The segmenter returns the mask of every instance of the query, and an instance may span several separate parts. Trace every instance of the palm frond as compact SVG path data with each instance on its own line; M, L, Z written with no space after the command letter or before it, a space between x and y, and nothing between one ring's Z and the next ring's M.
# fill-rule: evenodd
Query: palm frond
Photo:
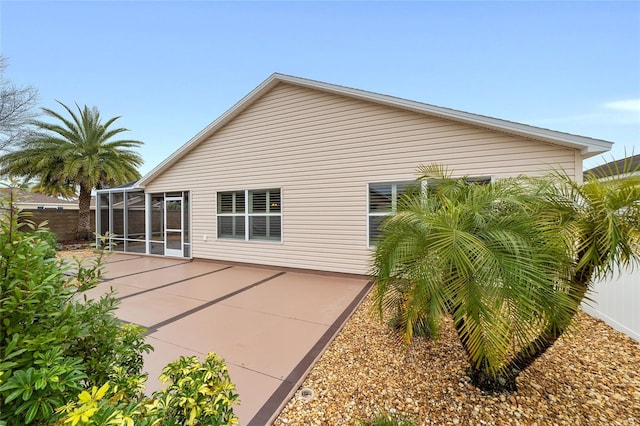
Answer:
M404 311L404 340L410 341L413 327L426 316L436 328L445 314L451 314L471 364L495 374L500 372L518 347L524 347L535 338L541 329L566 316L554 311L566 312L572 305L557 294L558 271L566 270L569 263L564 244L556 243L555 227L541 231L538 221L532 211L535 200L540 198L538 185L523 179L507 179L491 185L470 184L463 177L440 179L429 189L408 198L402 210L387 219L382 226L383 235L376 248L373 272L376 279L376 300L378 309L391 309L400 302ZM423 177L448 176L441 167L422 168Z
M113 138L127 130L123 128L110 128L119 117L113 117L103 123L98 108L81 107L76 104L76 110L58 101L62 108L66 111L66 115L44 108L45 115L54 120L50 122L41 120L33 123L39 131L25 141L17 151L0 158L0 173L34 179L40 182L38 190L56 195L74 189L87 206L90 193L93 188L124 183L140 178L137 168L143 163L142 157L132 149L141 146L142 142L128 139L114 140ZM88 211L82 209L81 215L88 215Z

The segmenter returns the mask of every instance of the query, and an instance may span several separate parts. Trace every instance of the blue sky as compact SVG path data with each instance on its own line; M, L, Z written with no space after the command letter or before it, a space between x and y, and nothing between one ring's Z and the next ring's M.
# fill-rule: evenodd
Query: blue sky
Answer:
M630 152L640 153L640 2L429 2L326 2L108 1L0 1L0 53L11 61L6 75L17 84L38 88L42 107L56 108L55 100L98 107L104 117L123 116L117 123L131 130L126 137L144 141L142 173L146 173L272 74L277 72L338 84L466 111L616 142L612 153L617 159ZM587 168L603 162L602 157L585 161Z

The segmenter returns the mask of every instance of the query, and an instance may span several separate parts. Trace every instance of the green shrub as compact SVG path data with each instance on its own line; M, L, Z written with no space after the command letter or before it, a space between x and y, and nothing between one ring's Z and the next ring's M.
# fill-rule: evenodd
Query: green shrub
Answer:
M123 324L113 315L118 303L111 292L96 300L88 299L83 293L97 285L102 272L104 251L88 267L77 260L74 275L65 274L71 269L51 254L52 237L45 231L18 232L20 215L11 213L0 218L0 426L60 424L115 424L142 425L214 424L225 425L238 423L231 407L237 398L223 361L211 353L202 365L194 358L182 358L166 367L163 374L170 384L164 391L155 394L152 400L142 395L146 375L142 374L143 354L153 349L144 342L144 328L131 324Z
M139 375L142 367L141 354L150 350L150 345L141 344L144 329L123 327L113 314L117 302L110 293L97 300L85 300L80 296L82 292L97 285L102 256L89 268L78 265L79 272L76 277L65 275L67 268L56 258L51 233L40 229L33 233L18 231L19 214L4 218L0 226L0 317L2 321L0 329L0 421L8 425L43 424L53 420L54 409L77 395L81 390L117 377L119 369L124 368L128 374Z
M202 365L195 356L182 358L166 366L160 379L169 385L162 391L154 394L154 398L158 402L157 406L166 412L166 418L172 419L181 425L187 424L226 425L237 424L237 420L233 414L231 407L236 401L238 396L235 392L235 387L230 381L227 367L222 358L210 352Z
M165 389L155 393L151 399L131 399L124 397L122 393L106 384L99 388L93 387L91 392L83 391L76 402L72 402L57 410L65 416L58 422L84 425L122 424L127 425L161 425L165 426L190 425L210 425L215 426L236 425L238 421L231 408L239 396L234 393L235 387L230 381L224 361L214 353L210 353L202 364L196 357L183 357L165 367L162 378L170 384Z
M47 229L41 226L35 231L36 237L48 245L49 249L45 254L46 258L53 258L56 256L58 239L56 234Z
M360 426L412 426L416 424L412 420L406 419L399 415L388 413L384 414L380 413L374 416L371 420L367 421L359 421Z
M86 378L81 358L66 355L74 341L67 336L74 334L73 312L65 306L64 301L72 296L72 286L65 286L65 278L60 272L55 260L47 257L49 246L31 234L9 232L4 225L0 238L0 315L2 322L0 329L0 421L6 421L8 425L36 423L41 423L52 416L54 408L81 389L81 380ZM42 403L40 397L46 397Z

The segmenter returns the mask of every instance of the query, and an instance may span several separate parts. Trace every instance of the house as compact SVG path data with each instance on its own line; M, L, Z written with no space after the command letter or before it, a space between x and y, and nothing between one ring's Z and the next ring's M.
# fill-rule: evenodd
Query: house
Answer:
M523 174L542 175L554 169L561 169L581 181L583 159L608 151L613 143L331 84L280 74L274 74L136 183L128 187L98 191L97 230L114 234L115 250L169 256L202 258L316 270L360 274L368 273L371 253L381 220L393 211L398 196L406 184L417 177L416 167L423 164L442 163L458 174L484 179L493 179Z
M69 200L32 192L22 189L16 189L2 188L0 191L0 197L9 198L11 190L13 193L13 205L24 213L24 220L39 224L46 223L46 227L57 236L58 241L66 241L73 240L76 234L78 219L78 200ZM91 210L95 208L95 200L92 198Z
M14 206L22 210L53 210L78 209L78 204L77 200L68 200L43 194L31 192L23 189L13 189ZM6 197L10 196L10 188L2 188L0 191L0 196Z

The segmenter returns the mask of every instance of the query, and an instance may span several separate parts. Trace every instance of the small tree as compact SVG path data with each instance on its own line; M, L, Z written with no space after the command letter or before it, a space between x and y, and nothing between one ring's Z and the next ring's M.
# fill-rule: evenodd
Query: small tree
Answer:
M639 260L640 178L614 179L604 182L590 178L583 186L562 175L547 179L502 179L490 185L469 184L465 178L454 179L439 166L421 168L421 181L437 182L406 199L404 208L385 222L383 236L376 249L373 265L377 305L381 315L387 308L398 312L405 339L410 342L416 325L426 326L435 336L444 316L450 316L470 363L470 375L475 385L488 390L515 390L518 375L545 352L567 329L578 310L592 279Z
M32 129L30 123L37 115L34 110L38 98L38 94L37 90L31 87L18 87L5 77L5 71L8 65L6 57L0 56L0 152L15 146L29 135Z

